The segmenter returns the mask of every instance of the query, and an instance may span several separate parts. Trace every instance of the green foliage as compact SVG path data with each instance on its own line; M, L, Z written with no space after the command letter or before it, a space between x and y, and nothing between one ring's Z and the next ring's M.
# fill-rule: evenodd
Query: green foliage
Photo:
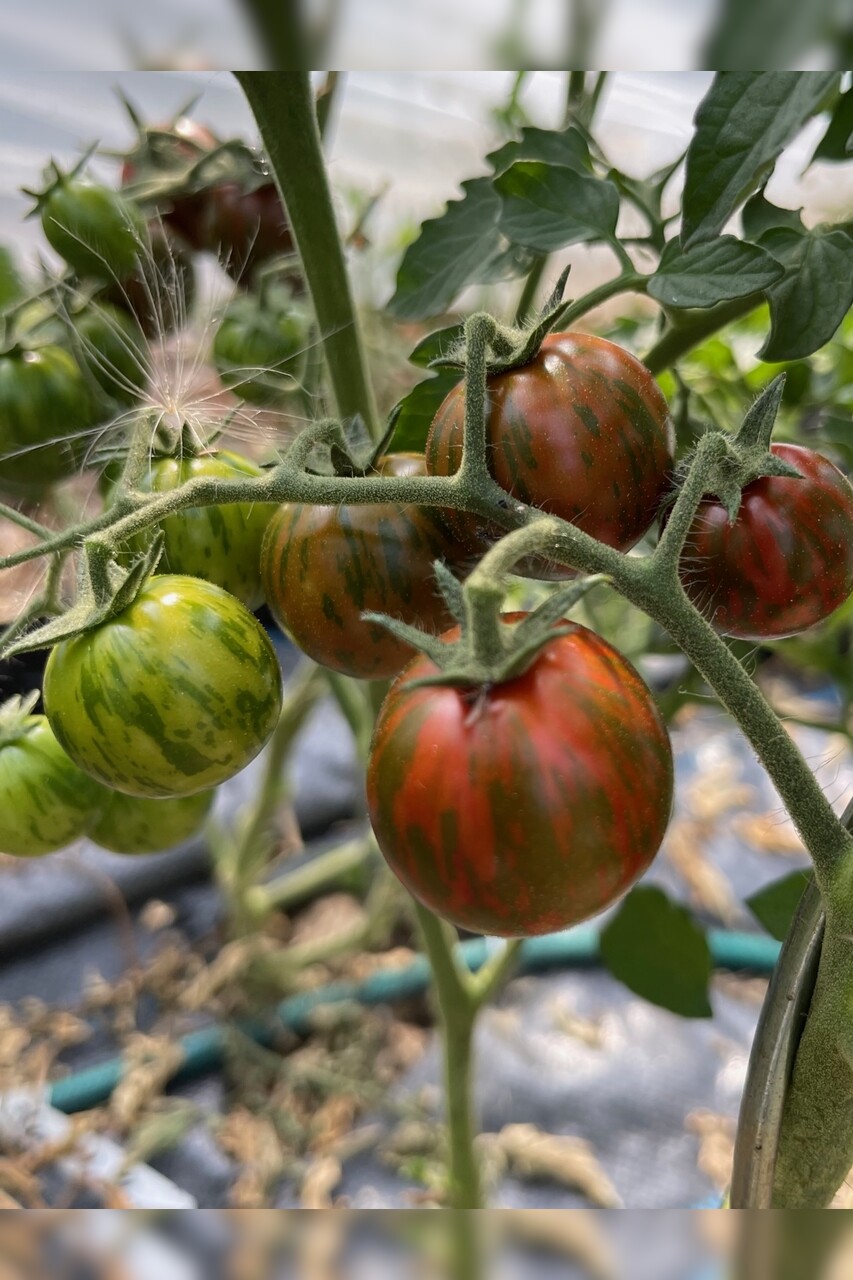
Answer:
M757 246L743 242L732 236L724 235L684 251L675 240L669 242L663 252L657 269L648 284L648 293L664 306L679 309L710 307L728 299L748 296L763 291L784 275L784 267L769 253Z
M712 1013L709 997L709 984L712 971L712 957L706 937L687 909L672 901L660 888L642 886L632 891L602 931L600 943L602 958L609 971L632 991L659 1006L686 1017L709 1017Z
M773 937L783 942L789 931L793 918L806 887L812 877L806 870L798 870L772 883L747 899L746 904L756 918Z

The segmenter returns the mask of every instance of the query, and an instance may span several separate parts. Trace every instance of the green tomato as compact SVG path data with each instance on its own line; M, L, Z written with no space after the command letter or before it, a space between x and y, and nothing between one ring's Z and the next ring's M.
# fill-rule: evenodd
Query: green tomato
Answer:
M264 629L236 598L215 585L187 576L165 575L151 578L133 602L119 614L87 632L60 642L50 654L44 677L45 710L58 739L73 760L92 777L126 795L163 798L193 794L215 786L237 773L258 754L276 727L282 699L281 673L276 653Z
M214 583L239 598L250 609L259 608L264 598L260 569L261 547L267 526L277 508L275 504L253 503L235 504L184 509L163 520L159 525L165 536L164 554L160 564L161 571L198 577ZM191 479L216 477L228 480L261 475L261 469L248 459L229 451L218 451L210 454L183 458L162 457L153 459L146 477L139 487L146 492L169 492ZM148 541L144 535L133 543L133 550L143 550Z
M69 353L53 343L34 350L13 348L0 356L0 489L15 493L41 492L49 485L76 472L85 453L84 434L95 424L94 406L82 371Z
M132 855L147 854L168 850L194 836L201 828L211 808L215 792L207 791L191 795L167 799L142 798L113 793L89 834L91 839L100 846L115 853Z
M213 360L224 386L251 403L269 406L279 404L298 387L303 373L308 339L308 327L301 313L293 309L292 303L277 298L266 305L254 295L249 294L230 302L216 332L213 345Z
M132 273L144 248L146 236L145 220L135 204L120 193L102 185L74 179L60 179L41 201L41 221L46 240L79 276L107 281L124 278Z
M77 339L74 352L82 366L109 397L123 405L130 405L138 401L147 381L147 369L145 355L145 340L140 327L129 313L108 304L93 304L71 318Z
M104 789L74 764L59 744L46 718L40 714L26 717L8 738L0 739L0 851L11 855L29 857L54 852L77 840L87 832L104 802Z
M24 296L25 287L12 254L5 246L0 245L0 312L4 309Z

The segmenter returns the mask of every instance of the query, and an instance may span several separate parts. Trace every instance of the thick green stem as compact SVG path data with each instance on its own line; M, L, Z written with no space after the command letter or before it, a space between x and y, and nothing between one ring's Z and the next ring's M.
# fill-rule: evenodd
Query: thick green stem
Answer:
M367 836L343 844L318 855L297 869L288 871L269 883L257 885L247 891L247 904L256 916L261 917L276 909L287 909L311 900L323 893L361 879L378 857L376 846L372 836Z
M732 300L707 309L682 324L668 328L655 345L643 358L643 362L654 375L670 367L682 356L726 325L756 309L765 300L762 294L754 294L747 297Z
M454 946L443 923L422 905L415 903L417 919L431 967L443 1035L449 1156L448 1175L448 1191L449 1207L458 1211L483 1208L479 1168L473 1144L476 1131L473 1117L472 1074L473 1034L477 1009L454 955Z
M373 391L371 387L328 182L308 71L295 70L286 72L235 72L254 114L286 210L313 301L338 411L345 417L360 414L373 438L379 438L380 428Z
M641 294L646 292L646 277L632 270L625 271L602 284L573 302L568 303L558 319L557 323L563 331L574 322L596 307L623 292L635 292Z

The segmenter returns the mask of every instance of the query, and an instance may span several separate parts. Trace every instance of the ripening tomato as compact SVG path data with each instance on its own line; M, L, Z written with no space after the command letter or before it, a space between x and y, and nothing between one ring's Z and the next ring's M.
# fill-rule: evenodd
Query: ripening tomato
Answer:
M610 341L580 333L549 334L531 363L489 379L488 456L490 470L497 482L517 499L573 523L598 540L624 551L635 545L652 524L669 484L674 448L674 431L667 405L650 372L629 353ZM460 384L448 394L433 422L425 449L429 474L455 474L461 461L464 417L464 386ZM469 516L451 512L452 527L459 536L479 535L481 542L496 535ZM573 572L538 561L520 568L533 577L569 577Z
M32 350L15 347L0 355L0 490L12 493L40 493L48 486L75 473L85 452L86 434L95 423L95 407L82 371L68 351L54 343Z
M150 579L127 609L93 629L60 642L50 653L44 677L45 711L58 740L81 769L109 787L132 796L168 798L206 791L237 773L258 754L276 727L282 699L281 674L276 652L262 627L238 600L220 588L196 578L164 574Z
M309 329L304 315L294 307L288 293L259 298L249 293L234 299L228 306L215 332L212 352L214 363L224 386L251 403L268 406L279 404L298 387L303 373L309 338Z
M147 367L144 336L135 319L127 312L111 305L93 302L71 318L77 341L72 348L81 364L105 393L120 404L127 405L137 402L147 381Z
M432 564L437 558L453 561L457 551L431 509L390 504L370 504L339 507L285 504L270 521L262 553L262 576L267 602L279 623L308 655L323 665L357 678L378 679L396 674L412 656L413 650L378 624L361 619L364 611L381 612L434 633L443 631L452 621L434 580ZM382 476L424 475L423 455L401 453L382 457L377 467Z
M46 239L72 269L80 276L106 281L124 278L133 272L145 244L145 222L135 203L106 186L76 179L59 179L41 203L41 222Z
M104 802L104 789L74 764L59 744L46 718L40 715L29 715L13 728L0 733L0 852L23 857L37 856L56 851L77 840L87 832Z
M185 243L167 227L156 220L149 223L148 242L133 271L123 278L112 282L101 295L112 304L131 313L147 337L161 338L176 330L184 329L191 318L196 292L196 278L192 255Z
M100 815L88 833L90 838L103 848L116 853L131 855L149 854L168 850L196 835L201 829L211 809L215 792L207 791L191 795L165 799L157 799L133 797L115 792L111 792Z
M383 702L375 729L367 772L368 807L374 832L387 862L408 890L427 907L466 930L502 936L529 936L562 929L593 916L615 902L647 868L660 846L671 812L674 765L667 731L648 688L627 660L599 636L576 623L544 647L523 675L496 685L468 689L452 685L416 686L416 681L437 676L437 666L421 655L400 674ZM525 615L506 615L508 625Z
M164 552L159 566L160 572L198 577L214 583L237 597L250 609L259 608L264 598L260 564L264 533L278 506L256 502L183 509L161 521L159 526L165 535ZM261 469L248 459L230 451L221 450L197 456L154 457L139 487L144 492L168 493L191 479L217 477L230 480L262 475ZM144 535L132 541L133 550L143 550L148 540Z
M268 180L253 189L245 190L236 182L221 183L210 187L201 236L204 247L216 253L229 275L235 280L248 281L259 266L273 257L292 253L294 246L285 211L274 183Z
M688 595L720 634L747 639L778 638L802 632L830 615L853 592L853 488L836 466L820 454L798 445L774 444L770 451L796 468L801 478L770 476L756 479L744 488L739 512L732 523L720 501L710 496L702 500L685 545L681 563L681 580Z
M164 125L141 129L137 144L125 157L121 172L121 185L127 186L142 179L170 179L186 171L221 144L210 128L189 117L182 116ZM158 203L161 219L182 237L194 249L204 249L200 236L208 197L205 189L173 195Z

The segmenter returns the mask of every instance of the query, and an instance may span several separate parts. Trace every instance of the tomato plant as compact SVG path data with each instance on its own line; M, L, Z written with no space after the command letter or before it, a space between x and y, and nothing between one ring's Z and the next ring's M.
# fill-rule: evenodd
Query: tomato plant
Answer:
M44 677L45 710L58 739L74 761L94 778L127 795L146 797L182 796L209 789L235 774L257 755L275 728L281 702L281 674L276 654L264 630L239 601L218 587L194 578L165 574L151 579L131 606L97 628L61 642L51 651Z
M103 296L109 303L132 313L146 336L158 338L186 326L191 315L196 294L196 275L192 255L184 241L167 227L156 220L149 224L146 250L130 273L113 281L104 289Z
M124 278L133 272L145 243L145 222L136 205L109 187L72 178L59 177L40 203L41 222L46 239L72 269L80 276L105 281Z
M235 299L229 304L216 330L212 349L213 361L224 385L249 402L261 405L277 405L297 387L303 372L309 332L304 316L295 309L288 293L271 296L267 290L262 298L250 293Z
M398 677L379 713L368 766L367 789L371 823L388 864L419 901L464 929L502 936L534 935L565 928L600 912L619 898L648 866L659 847L670 816L674 769L668 735L650 692L628 661L596 634L578 624L546 645L523 675L492 687L418 686L418 681L437 674L434 663L418 656Z
M39 493L47 486L70 475L76 470L84 450L84 434L94 421L94 407L81 369L67 350L52 343L32 350L16 346L0 355L0 489L12 492Z
M412 649L375 623L361 619L365 611L379 611L438 633L452 621L431 575L434 559L454 559L455 549L435 515L429 509L378 503L373 505L332 507L285 504L271 520L262 551L262 577L267 601L278 622L311 658L335 670L364 679L380 679L396 674L412 656ZM379 474L390 476L424 474L423 455L399 454L386 456L378 461Z
M0 727L0 853L28 857L57 851L86 834L104 802L104 788L74 764L59 744L47 719L41 715L29 715L19 720L13 728Z
M201 578L213 583L239 598L250 609L258 608L264 599L260 568L262 543L266 529L276 508L274 504L248 503L215 505L182 509L162 521L159 526L165 535L164 553L159 565L162 572ZM154 457L139 487L144 492L165 493L193 479L219 477L226 480L246 476L260 476L261 470L252 461L230 451L221 450L196 456ZM146 538L135 539L134 546L140 550L145 544Z
M719 633L747 639L778 638L799 633L823 620L844 602L853 590L853 487L832 462L813 450L790 444L775 444L771 452L795 467L802 477L765 476L752 481L743 491L739 513L732 522L721 502L711 497L702 501L684 547L681 577L687 593Z
M136 146L125 155L121 171L121 186L129 186L144 178L173 174L187 168L220 145L217 136L203 124L187 116L180 116L174 121L144 129L137 121L139 136ZM172 194L166 201L157 201L162 221L179 234L186 243L196 250L205 248L200 233L208 197L205 189Z
M112 852L131 855L149 854L167 850L189 839L199 832L212 806L214 793L209 791L166 799L144 798L115 793L109 796L100 814L88 834L95 843Z
M490 470L497 482L517 499L572 522L605 544L627 551L651 526L671 479L674 436L669 410L651 375L635 357L612 342L590 335L566 333L547 335L536 357L528 364L489 379L488 449ZM426 446L427 469L434 475L455 474L461 461L464 412L464 387L452 389L436 415ZM472 518L455 515L452 524L459 534L472 536ZM548 566L541 563L526 567L536 577L549 576ZM473 522L473 532L483 535L482 522Z

